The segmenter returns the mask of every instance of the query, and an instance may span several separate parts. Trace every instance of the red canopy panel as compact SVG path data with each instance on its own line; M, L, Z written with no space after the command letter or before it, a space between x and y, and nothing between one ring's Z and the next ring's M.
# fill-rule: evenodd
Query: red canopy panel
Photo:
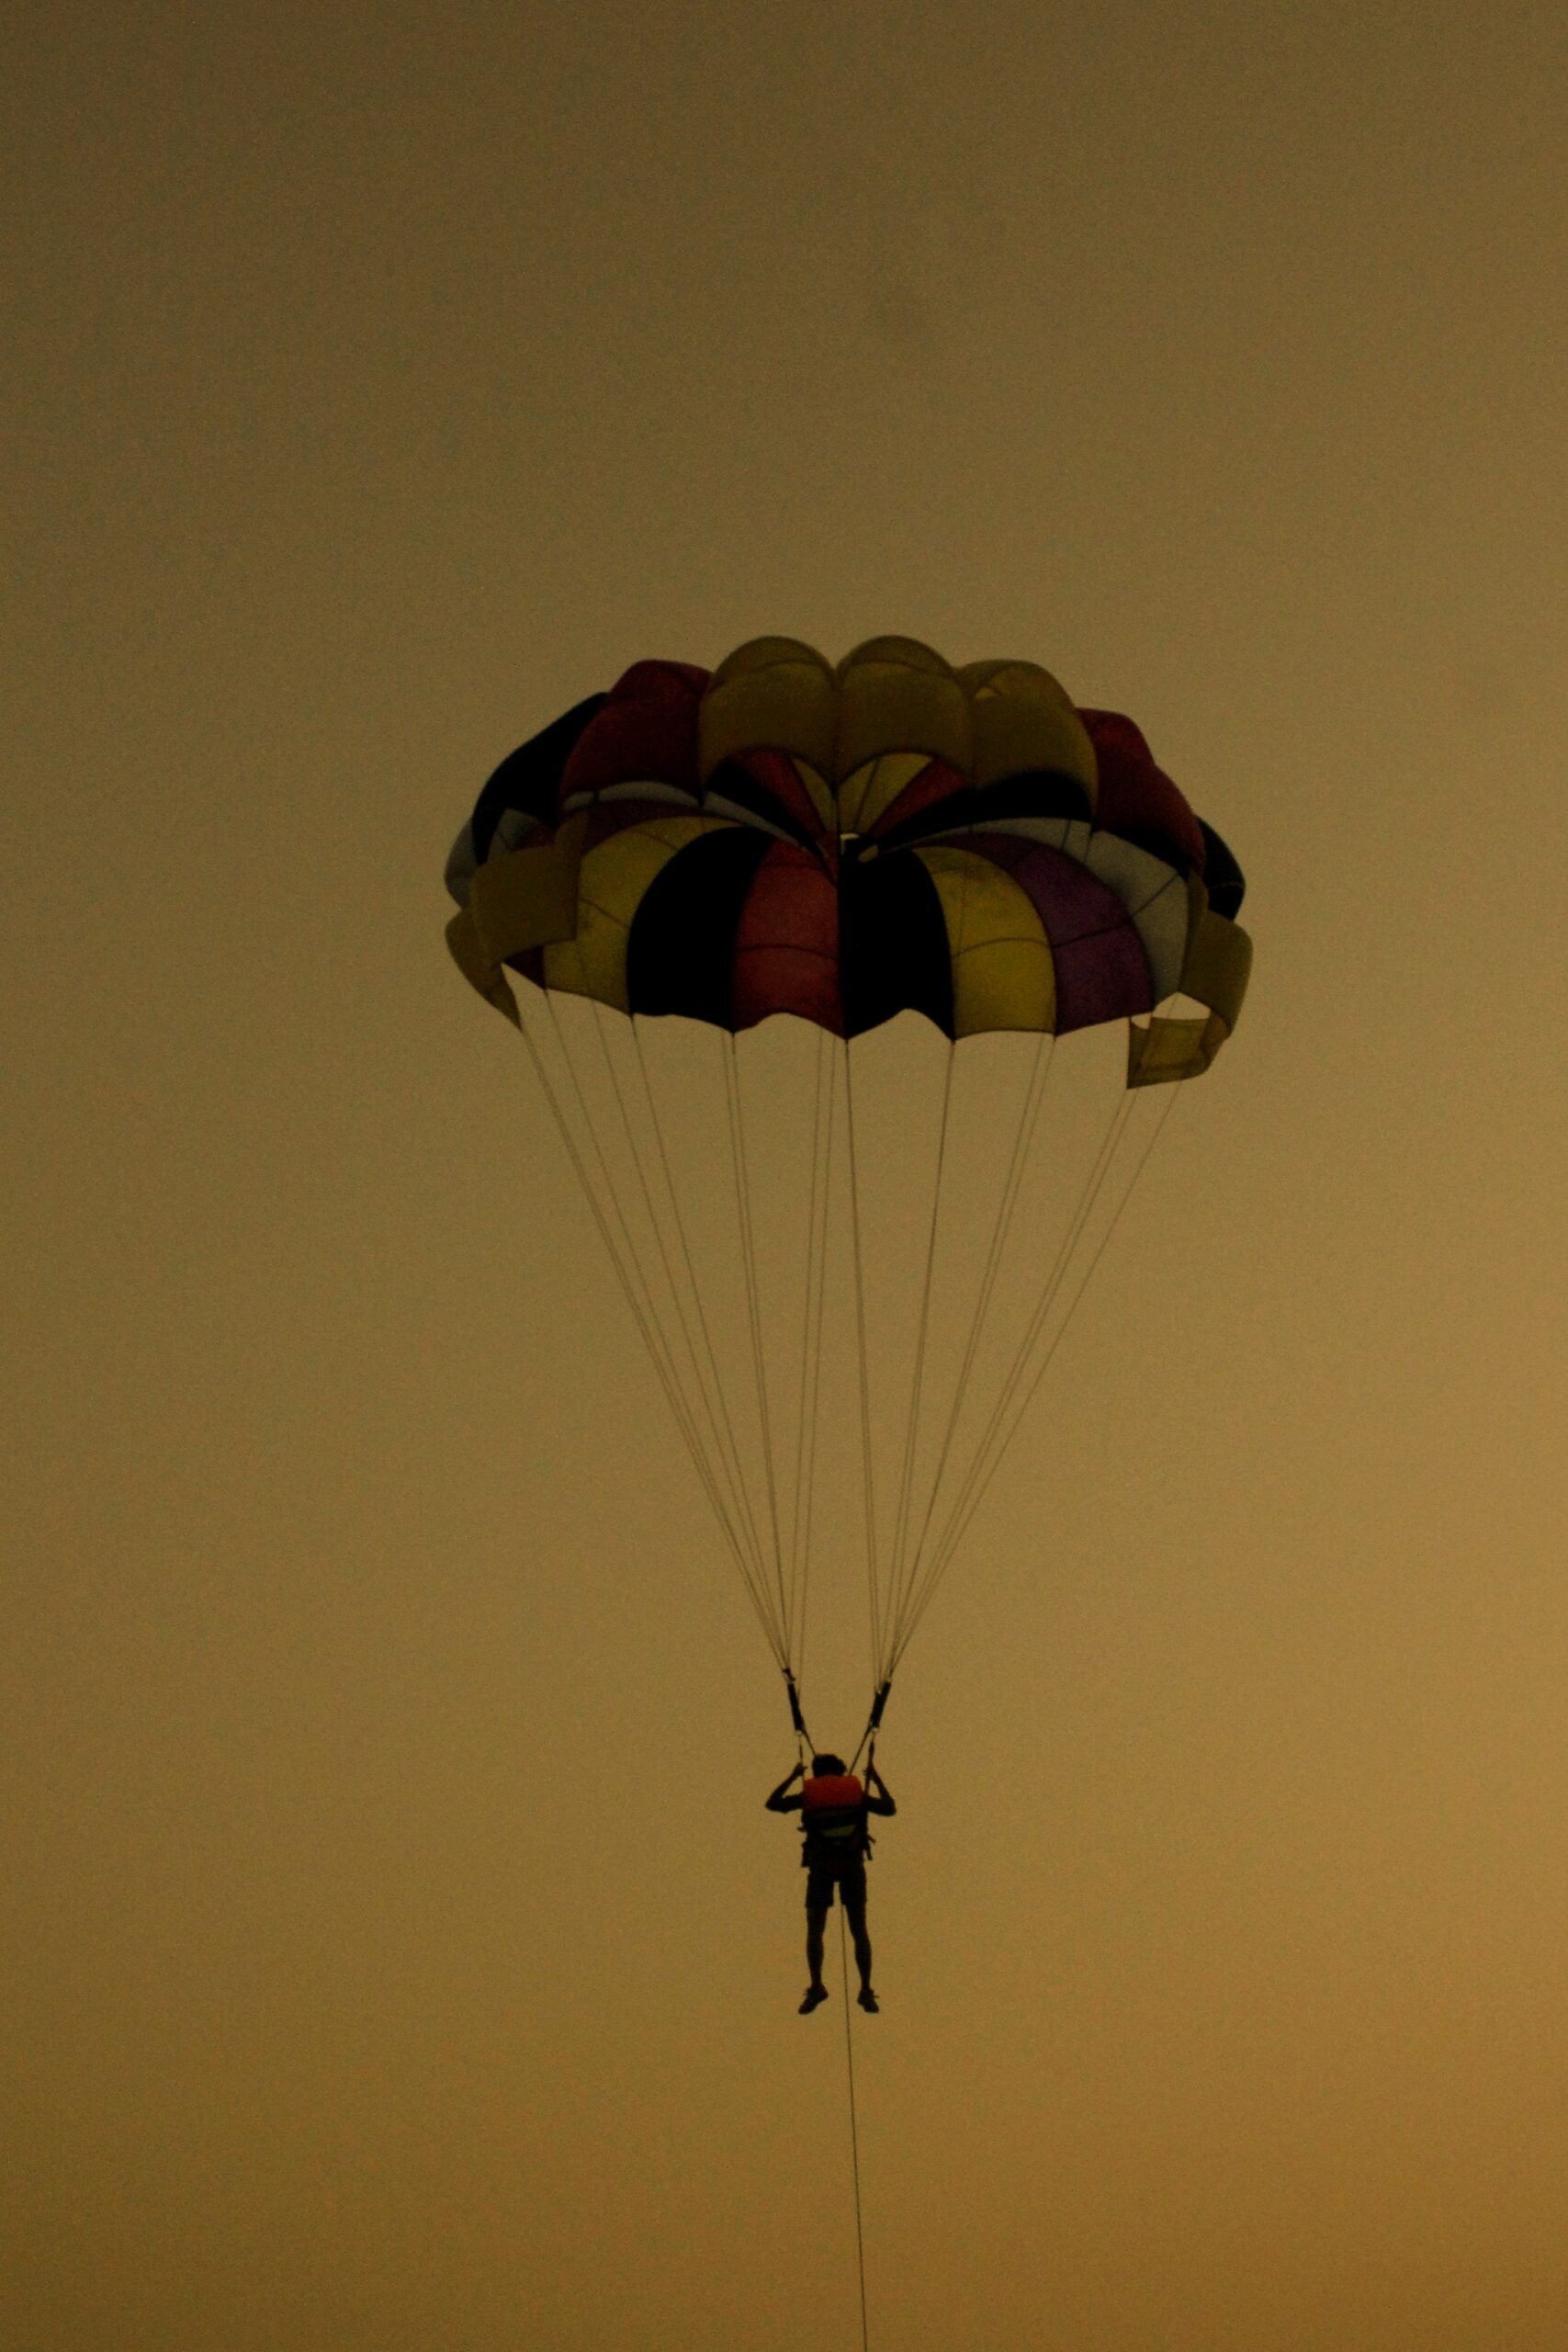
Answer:
M741 909L735 946L731 1026L738 1031L753 1025L775 1012L794 1012L838 1035L844 1033L840 972L839 895L834 881L813 854L794 844L774 842L764 856Z
M695 666L646 660L634 664L619 678L608 699L579 737L565 764L560 782L560 806L576 797L626 781L657 781L671 783L693 794L696 792L698 710L710 673Z
M1203 874L1207 848L1197 819L1173 781L1158 767L1140 729L1129 718L1114 712L1080 708L1078 714L1093 743L1100 779L1095 824L1165 854L1182 870Z

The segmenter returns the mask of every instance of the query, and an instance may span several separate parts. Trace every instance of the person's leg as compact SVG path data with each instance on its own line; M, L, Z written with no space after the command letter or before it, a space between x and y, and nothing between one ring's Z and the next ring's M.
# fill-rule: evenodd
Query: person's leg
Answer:
M823 1970L827 1906L808 1903L807 1913L807 1935L806 1949L811 1989L819 1992L823 1986Z
M871 1990L872 1961L872 1948L866 1926L865 1904L863 1897L857 1899L846 1894L844 1897L846 1913L853 1944L856 1962L863 1991Z

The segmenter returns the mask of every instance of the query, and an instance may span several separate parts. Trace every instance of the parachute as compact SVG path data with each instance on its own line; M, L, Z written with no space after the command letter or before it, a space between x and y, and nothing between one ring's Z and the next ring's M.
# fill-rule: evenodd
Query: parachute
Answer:
M1219 833L1194 814L1128 718L1077 706L1045 669L1014 659L953 665L918 640L884 636L834 664L793 639L752 639L714 669L645 660L521 745L490 776L447 861L451 953L473 988L516 1026L728 1547L797 1711L812 1564L824 1548L858 1553L868 1599L874 1713L1045 1374L1179 1084L1207 1070L1238 1019L1251 968L1240 869ZM1072 1150L1054 1102L1074 1064L1100 1104ZM853 1541L819 1490L836 1479L858 1488Z

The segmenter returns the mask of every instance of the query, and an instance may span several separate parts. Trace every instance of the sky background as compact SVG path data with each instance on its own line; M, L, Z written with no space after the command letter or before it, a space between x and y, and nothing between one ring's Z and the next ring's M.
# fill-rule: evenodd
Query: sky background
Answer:
M873 1873L882 2017L855 2024L872 2341L879 2352L1561 2352L1568 2151L1563 1037L1568 21L1559 6L1126 5L343 6L23 7L6 75L8 576L3 1113L10 1156L6 1631L3 2352L847 2352L859 2342L840 1999L805 2025L794 1841L759 1802L792 1758L778 1687L509 1035L446 963L440 862L480 781L511 745L643 654L707 662L761 630L843 650L881 630L1045 662L1079 702L1125 707L1247 868L1258 974L1238 1036L1181 1107L1039 1409L906 1667L881 1758L900 1803Z

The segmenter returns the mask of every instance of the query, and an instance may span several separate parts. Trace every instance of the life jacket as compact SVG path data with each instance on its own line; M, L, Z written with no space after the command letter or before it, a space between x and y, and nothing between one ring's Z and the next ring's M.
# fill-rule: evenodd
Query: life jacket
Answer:
M804 1863L829 1861L865 1856L870 1845L864 1789L858 1776L847 1774L808 1777L802 1786L802 1811L805 1842Z

